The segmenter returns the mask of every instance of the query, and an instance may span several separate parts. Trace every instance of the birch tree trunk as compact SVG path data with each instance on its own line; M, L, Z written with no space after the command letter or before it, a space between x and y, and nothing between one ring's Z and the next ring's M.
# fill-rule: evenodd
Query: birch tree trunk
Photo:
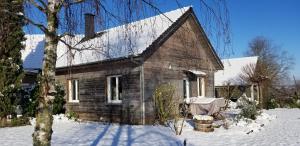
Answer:
M52 112L52 105L54 98L55 92L55 70L57 54L56 54L58 42L57 36L58 20L57 12L58 12L57 8L58 4L57 0L48 0L47 13L46 12L47 18L47 33L45 33L45 51L43 60L42 73L40 84L41 87L40 92L39 103L37 111L36 120L35 130L33 134L33 145L38 146L42 145L43 146L47 146L51 145L52 125L53 121Z

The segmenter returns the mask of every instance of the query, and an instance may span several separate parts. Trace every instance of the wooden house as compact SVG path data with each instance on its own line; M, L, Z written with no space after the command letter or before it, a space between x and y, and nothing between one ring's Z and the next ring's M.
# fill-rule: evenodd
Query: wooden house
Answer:
M211 44L191 7L186 7L124 25L104 30L102 34L94 39L85 42L79 42L85 37L82 35L77 35L74 39L70 41L70 44L76 44L73 40L81 43L76 47L83 48L89 45L89 48L98 48L96 49L87 49L80 51L73 50L68 52L67 48L63 43L59 43L58 48L58 53L56 77L57 81L63 84L67 93L66 97L67 102L66 106L68 112L74 112L78 114L80 119L87 120L100 121L119 122L133 124L150 124L154 122L155 116L153 101L153 93L157 86L164 83L172 84L176 89L176 96L182 101L186 98L202 96L210 97L214 97L214 73L218 70L223 69L223 65L217 54ZM86 21L93 22L93 15L86 15ZM93 27L92 23L87 22L85 27ZM85 35L89 35L94 32L88 31Z

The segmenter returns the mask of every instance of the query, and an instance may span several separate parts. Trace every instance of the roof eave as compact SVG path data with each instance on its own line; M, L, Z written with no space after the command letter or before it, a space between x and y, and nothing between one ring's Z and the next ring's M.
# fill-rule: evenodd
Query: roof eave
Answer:
M77 68L75 67L81 67L90 65L101 64L107 64L117 62L132 60L140 60L138 59L142 56L140 54L135 56L122 57L109 59L98 61L92 62L81 64L74 65L68 66L56 67L56 71L64 70L70 67L75 68L73 67ZM132 61L135 62L137 61Z

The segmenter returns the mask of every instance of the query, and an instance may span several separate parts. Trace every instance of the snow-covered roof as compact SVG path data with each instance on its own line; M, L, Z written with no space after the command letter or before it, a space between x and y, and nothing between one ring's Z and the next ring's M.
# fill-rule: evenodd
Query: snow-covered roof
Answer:
M220 70L215 73L215 86L223 86L227 84L228 83L230 83L230 85L238 85L241 83L240 80L240 76L243 72L243 67L252 64L256 65L258 58L257 56L253 56L254 57L231 58L233 59L223 59L222 62L224 66L224 70Z
M196 75L206 75L206 73L202 71L198 70L187 70L190 72Z
M67 36L62 39L70 45L77 48L85 48L85 50L80 51L76 50L72 50L72 54L74 54L74 57L69 57L71 56L68 48L63 42L59 42L57 52L57 60L56 67L64 67L73 65L77 65L117 58L123 57L127 57L131 55L139 55L144 51L164 32L178 19L191 7L186 7L178 9L138 21L104 30L102 35L91 40L79 43L85 35L76 35L73 37ZM25 50L22 50L23 67L28 69L35 68L42 68L42 60L44 52L44 35L26 35L27 39L25 43L26 45Z

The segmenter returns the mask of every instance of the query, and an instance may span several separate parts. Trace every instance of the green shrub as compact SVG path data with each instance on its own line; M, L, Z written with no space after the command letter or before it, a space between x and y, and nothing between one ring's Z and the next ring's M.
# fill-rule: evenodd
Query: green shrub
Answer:
M22 96L23 96L20 103L22 110L22 114L28 117L35 117L36 109L38 105L38 101L37 100L39 95L38 93L39 89L38 86L34 86L32 89L24 90L23 91Z
M241 111L238 117L241 118L246 118L250 119L255 120L257 116L259 113L257 109L255 101L251 101L245 97L240 97L239 101L238 101L239 103L238 108L242 109L241 110Z
M179 109L178 105L176 101L178 101L174 98L175 88L175 87L169 84L162 84L157 87L154 93L154 107L156 114L157 119L160 124L166 124L167 120L169 120L174 119L179 112L180 111L176 111Z
M65 113L65 108L64 106L66 102L64 98L65 94L65 92L63 86L59 85L61 84L56 84L55 89L56 87L56 93L53 105L53 113L54 115L57 114Z
M8 120L6 119L1 121L0 123L0 127L12 127L21 126L30 125L29 118L23 116L21 117L16 118L18 117L16 117L12 119Z
M30 118L24 117L23 116L18 118L14 118L11 120L11 124L14 128L14 126L22 126L29 125L30 124L29 119Z
M277 101L280 107L285 108L300 108L299 98L298 100L297 96L294 96L290 97L277 99L279 100Z
M66 116L68 119L74 119L76 122L79 117L78 114L72 111L71 111L67 113Z
M279 107L279 106L275 98L271 98L271 99L267 101L266 106L267 104L267 109L274 109Z
M291 97L292 101L292 103L290 105L291 108L300 108L300 100L297 94Z
M37 84L32 90L28 91L27 95L23 95L23 100L22 98L21 106L23 111L23 115L25 115L29 117L35 117L36 112L38 105L39 94L40 90L40 86ZM65 113L65 106L64 108L65 103L66 103L64 98L65 94L64 87L57 83L55 86L56 91L55 98L53 104L52 111L54 115L57 114Z

